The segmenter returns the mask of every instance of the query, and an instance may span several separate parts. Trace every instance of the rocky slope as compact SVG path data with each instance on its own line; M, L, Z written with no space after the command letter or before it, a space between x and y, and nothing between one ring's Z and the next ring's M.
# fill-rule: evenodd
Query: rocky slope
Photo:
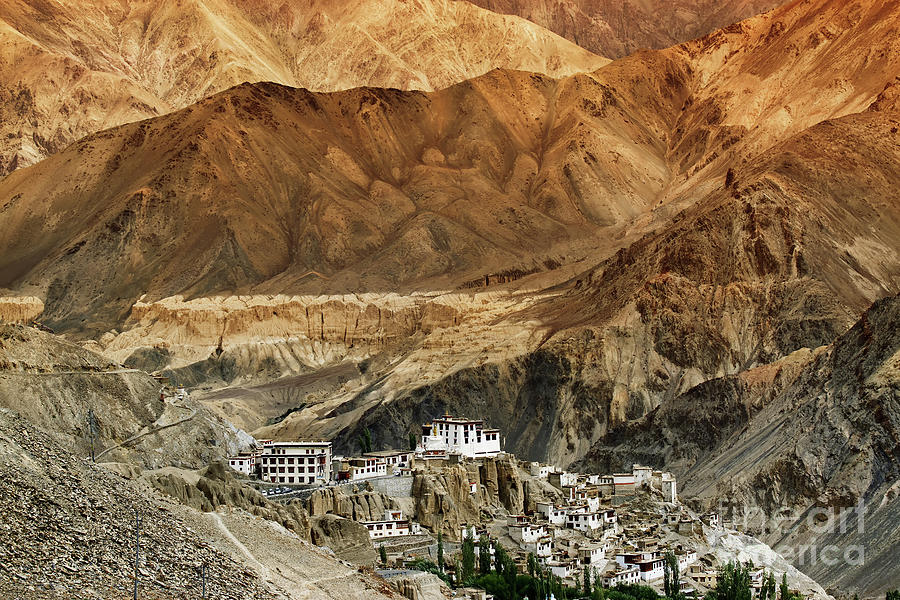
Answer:
M494 11L524 17L598 54L612 58L620 58L641 49L662 49L696 38L786 3L782 0L629 0L623 2L614 0L472 0L476 4Z
M173 464L195 468L245 447L249 440L248 436L189 398L182 400L160 399L161 384L146 373L122 367L101 356L51 334L29 327L14 325L0 325L0 406L15 411L34 425L59 436L76 455L89 458L91 449L89 414L94 416L94 449L96 455L106 461L127 460L153 467Z
M12 0L0 6L0 138L0 176L60 150L81 137L101 129L169 112L242 82L270 81L316 90L338 90L367 85L405 89L437 89L497 68L523 69L556 76L595 69L607 61L523 19L493 13L463 1L429 0L413 4L394 0L374 0L336 3L319 0L303 3L244 0L197 0L176 5L162 5L144 0L93 0L88 11L76 0L49 3L35 0Z
M779 362L725 378L709 381L668 402L640 420L613 430L591 449L582 464L615 469L636 460L672 467L680 476L682 494L708 506L721 503L752 530L764 535L773 546L795 551L795 560L807 560L804 570L819 581L827 582L839 589L868 594L883 593L891 583L877 574L897 553L900 465L900 340L896 326L900 313L900 295L876 302L852 328L827 347L798 353ZM831 544L843 550L861 547L865 566L812 558L803 547L817 547L820 552ZM838 521L840 511L851 509L844 529ZM864 520L858 521L859 502L863 507ZM771 517L786 511L781 522Z
M5 409L0 409L0 503L6 516L0 525L3 535L1 593L4 597L32 599L71 597L110 599L130 594L134 559L133 537L135 514L141 517L141 551L139 583L141 597L157 599L196 597L200 592L200 566L207 565L207 593L222 598L394 598L384 583L366 577L289 533L236 511L202 515L194 510L166 500L143 487L80 458L28 422Z

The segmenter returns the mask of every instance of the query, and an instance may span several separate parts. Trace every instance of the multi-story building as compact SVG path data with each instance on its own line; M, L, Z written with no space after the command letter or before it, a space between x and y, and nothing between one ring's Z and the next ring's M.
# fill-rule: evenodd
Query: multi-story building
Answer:
M403 517L402 511L389 509L385 511L384 520L362 522L368 531L370 538L374 540L382 538L403 536L419 534L421 531L419 524L410 521Z
M551 472L552 468L548 465L537 462L532 462L530 466L530 472L533 477L537 477L543 479L547 479L549 473Z
M554 486L561 490L573 487L577 484L577 474L575 473L554 470L548 473L548 481Z
M605 555L606 547L603 545L593 545L591 546L583 547L579 549L579 554L582 565L596 567L602 563L605 563Z
M589 532L601 528L603 522L598 512L571 512L567 514L567 527L585 532Z
M567 509L552 502L539 502L536 504L537 512L552 525L564 526L566 522Z
M445 415L423 426L423 436L415 454L427 459L445 456L449 453L456 453L472 458L495 456L500 453L500 430L485 428L483 420L473 420Z
M529 523L509 525L509 534L512 539L522 545L532 544L548 535L547 529L542 525L537 525Z
M332 470L332 443L327 441L290 441L288 442L268 442L262 445L262 453L258 456L260 477L263 481L292 484L323 484L330 481Z
M243 453L237 456L228 457L227 461L231 468L247 476L254 474L256 465L256 459L254 455Z

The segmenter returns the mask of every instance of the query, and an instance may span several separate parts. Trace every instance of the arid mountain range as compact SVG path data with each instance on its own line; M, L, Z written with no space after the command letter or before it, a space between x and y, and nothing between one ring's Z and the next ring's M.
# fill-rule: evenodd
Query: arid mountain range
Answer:
M26 320L42 307L41 322L126 368L163 373L201 393L207 423L223 418L256 435L279 438L326 437L348 453L366 427L379 447L403 444L420 423L444 411L482 417L504 430L506 448L525 458L617 468L637 459L674 469L684 479L686 496L703 506L724 493L736 504L803 511L864 500L879 503L878 520L897 515L898 342L892 328L900 282L900 0L884 0L688 3L478 2L508 17L461 2L391 3L369 15L355 3L262 4L190 2L172 14L133 3L107 5L109 31L89 31L77 11L12 4L1 17L29 40L7 64L39 64L3 107L25 107L5 137L12 148L0 186L0 287L16 298L0 303L5 320ZM882 592L888 582L863 571L819 569L814 576L837 591ZM38 83L85 60L70 94L50 94ZM887 565L897 546L871 537L873 553ZM59 139L23 152L23 141ZM71 40L101 40L102 51ZM55 18L39 26L35 11ZM793 419L802 413L817 429Z
M496 12L521 16L554 32L597 54L611 58L621 58L640 49L663 49L707 34L713 31L785 4L784 0L738 0L732 1L702 0L473 0L473 3Z
M493 13L463 1L427 0L411 3L398 0L275 2L256 0L198 0L162 6L152 1L71 0L55 1L11 0L0 7L0 175L28 165L58 151L88 133L177 110L239 83L269 81L322 92L364 86L432 90L500 68L520 69L558 76L595 69L609 62L521 18Z

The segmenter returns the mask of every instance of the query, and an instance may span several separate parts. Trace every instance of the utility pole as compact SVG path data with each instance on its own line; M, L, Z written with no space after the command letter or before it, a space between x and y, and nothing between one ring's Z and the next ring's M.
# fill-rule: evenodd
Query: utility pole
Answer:
M88 422L88 427L90 439L90 444L91 458L92 462L96 462L95 457L95 447L96 425L96 419L92 409L89 409L87 418Z
M135 553L134 576L133 599L138 600L138 574L140 554L140 528L141 518L136 508L135 510Z

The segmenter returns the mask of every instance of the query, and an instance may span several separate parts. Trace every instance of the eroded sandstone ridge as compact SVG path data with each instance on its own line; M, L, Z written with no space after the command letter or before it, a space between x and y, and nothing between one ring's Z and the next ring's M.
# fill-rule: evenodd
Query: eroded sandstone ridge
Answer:
M38 297L28 297L0 296L0 322L8 323L25 324L29 323L42 314L44 307L43 302Z

